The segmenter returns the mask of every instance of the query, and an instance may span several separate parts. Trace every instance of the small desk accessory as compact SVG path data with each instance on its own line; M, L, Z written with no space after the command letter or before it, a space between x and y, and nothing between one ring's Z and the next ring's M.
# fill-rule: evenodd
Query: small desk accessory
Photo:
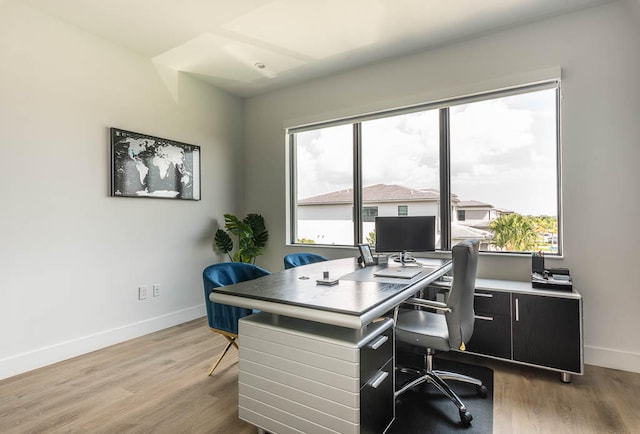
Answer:
M369 244L365 243L362 243L358 245L360 253L360 260L361 264L365 267L367 266L376 265L376 262L374 258Z
M544 257L542 252L538 252L532 254L532 275L531 279L533 288L559 290L572 291L572 278L568 269L566 268L546 268L544 264Z
M327 286L335 285L339 283L339 279L330 278L329 275L329 271L323 271L323 277L322 279L318 279L316 280L317 284L322 285L329 285Z

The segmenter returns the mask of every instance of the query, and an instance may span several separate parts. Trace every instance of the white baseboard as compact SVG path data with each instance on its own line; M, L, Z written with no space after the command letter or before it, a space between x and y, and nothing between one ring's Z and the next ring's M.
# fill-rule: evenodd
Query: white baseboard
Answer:
M196 319L207 315L203 304L135 323L52 345L13 356L0 360L0 379L6 378L39 368L64 360L84 354L122 342Z
M621 370L632 372L640 373L640 354L605 348L589 346L584 346L584 360L586 364Z
M203 304L124 326L116 328L20 354L0 360L0 380L103 348L196 319L206 316L205 306ZM640 373L640 354L605 348L589 346L584 346L584 360L586 364Z

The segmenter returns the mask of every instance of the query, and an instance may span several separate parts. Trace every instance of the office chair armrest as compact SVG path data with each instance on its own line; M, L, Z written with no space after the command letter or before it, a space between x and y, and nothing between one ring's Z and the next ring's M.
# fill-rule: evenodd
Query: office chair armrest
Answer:
M448 291L451 289L452 282L449 280L437 280L431 283L430 282L429 287L435 288L443 290Z
M409 305L426 308L437 310L445 312L451 312L452 309L444 303L435 301L412 297L404 301L400 304L395 307L393 312L393 316L394 324L397 323L398 316L401 305Z
M409 304L415 306L427 308L445 312L451 312L451 308L445 303L417 298L409 298L403 303Z

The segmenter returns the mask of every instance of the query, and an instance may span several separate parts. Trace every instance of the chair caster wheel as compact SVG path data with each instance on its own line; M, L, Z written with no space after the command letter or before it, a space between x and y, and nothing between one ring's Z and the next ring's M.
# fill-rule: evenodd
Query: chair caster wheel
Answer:
M459 412L460 416L460 419L462 423L463 426L468 426L470 425L472 420L473 420L473 416L467 411L461 411Z
M488 394L488 390L486 386L482 385L477 387L477 392L480 397L485 398L486 398Z

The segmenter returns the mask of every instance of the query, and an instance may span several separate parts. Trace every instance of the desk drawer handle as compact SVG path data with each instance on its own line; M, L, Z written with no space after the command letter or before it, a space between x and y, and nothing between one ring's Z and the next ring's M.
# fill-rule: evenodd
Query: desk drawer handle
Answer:
M379 371L375 377L371 379L368 383L372 388L377 389L386 378L388 377L389 373L385 371Z
M492 317L483 316L479 315L475 315L475 319L489 321L493 321L494 318Z
M493 298L493 294L487 293L480 293L476 292L475 294L474 292L474 296L488 298Z
M374 350L376 350L381 347L384 343L388 341L388 336L384 335L378 337L375 341L369 344L368 347Z

